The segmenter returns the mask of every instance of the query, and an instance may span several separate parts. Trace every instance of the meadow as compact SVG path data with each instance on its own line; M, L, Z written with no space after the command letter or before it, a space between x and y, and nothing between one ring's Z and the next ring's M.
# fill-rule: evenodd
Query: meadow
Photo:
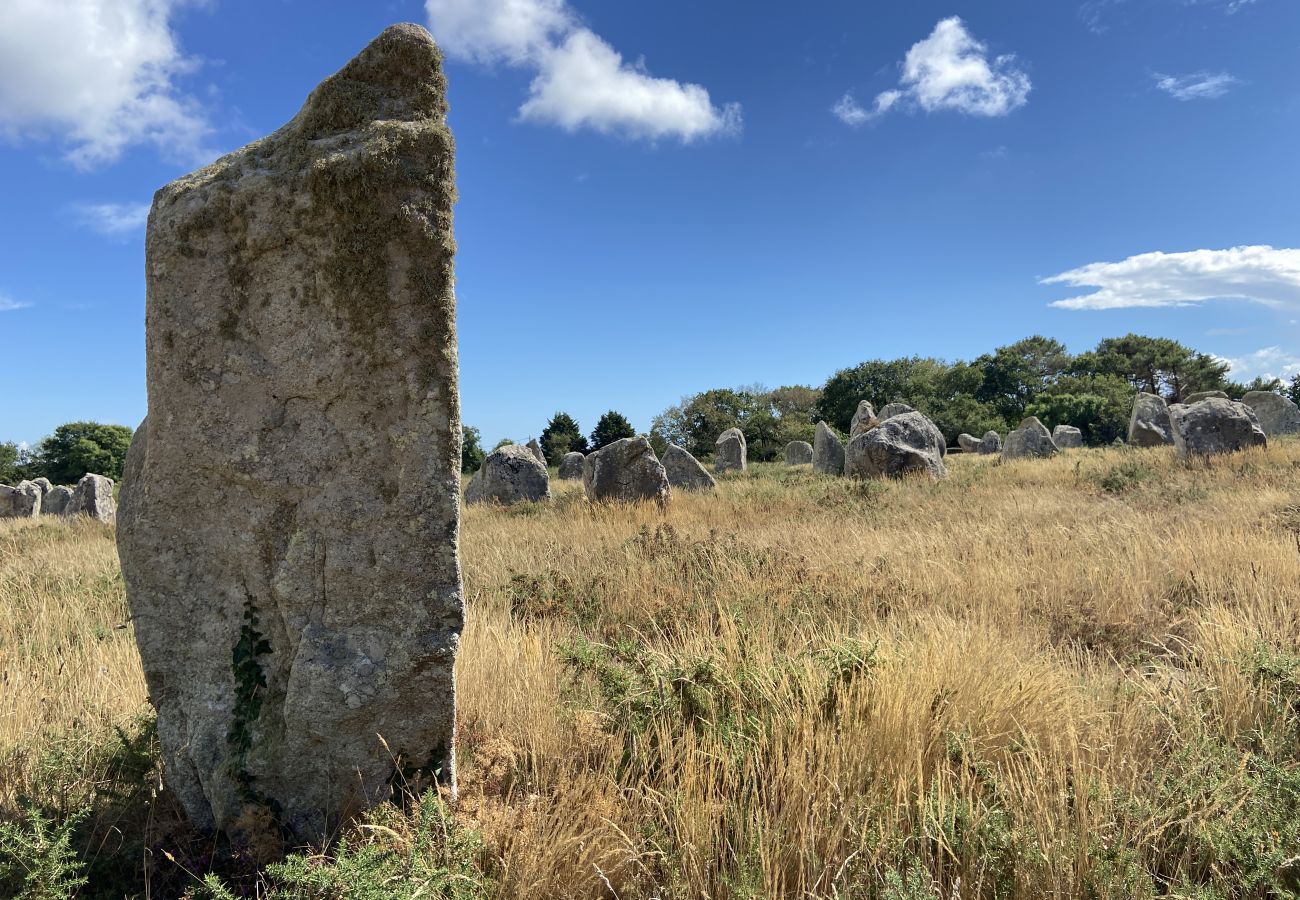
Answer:
M1088 449L1041 461L951 456L947 481L856 482L768 464L720 481L716 494L675 494L667 508L589 506L578 483L554 481L551 504L465 510L461 545L468 615L458 666L460 797L455 801L413 789L400 805L382 806L326 847L300 849L282 861L261 847L232 847L186 828L161 781L151 715L130 628L111 528L91 522L0 523L0 894L36 897L573 898L1263 898L1300 896L1300 442L1275 441L1268 449L1184 464L1170 450Z

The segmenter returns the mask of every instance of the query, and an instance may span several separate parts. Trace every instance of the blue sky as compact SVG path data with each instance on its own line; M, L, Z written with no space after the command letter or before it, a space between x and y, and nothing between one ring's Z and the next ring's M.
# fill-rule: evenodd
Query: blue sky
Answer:
M461 199L456 213L463 414L489 441L538 435L551 412L566 409L589 431L602 411L617 407L640 428L680 396L716 386L819 384L835 370L869 358L916 354L965 359L1035 332L1056 336L1076 351L1128 330L1168 336L1234 361L1236 376L1300 373L1300 30L1296 0L912 0L904 5L831 0L800 6L739 0L438 0L377 3L292 0L4 0L0 6L0 372L6 395L0 440L36 441L61 422L86 418L134 425L145 415L143 221L152 192L175 177L282 125L313 88L391 22L426 23L447 51Z

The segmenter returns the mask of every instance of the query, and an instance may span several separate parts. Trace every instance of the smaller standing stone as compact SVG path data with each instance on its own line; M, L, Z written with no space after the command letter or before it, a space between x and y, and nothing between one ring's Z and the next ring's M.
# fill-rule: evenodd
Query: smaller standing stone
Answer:
M491 502L507 505L519 503L544 501L550 499L549 478L546 468L528 447L510 444L499 448L489 455L466 489L466 501L469 505Z
M1059 448L1054 442L1051 434L1037 417L1031 416L1023 420L1018 428L1009 434L1002 451L1002 459L1013 459L1051 456L1059 452Z
M850 439L879 426L880 422L870 401L862 400L859 405L852 419L850 433Z
M851 439L845 451L845 475L859 478L900 477L911 472L925 472L935 479L942 478L947 474L943 459L945 449L943 436L936 426L920 412L909 412L884 420L879 427Z
M683 448L676 445L669 445L662 460L671 487L691 491L712 491L716 486L715 480L695 457Z
M1231 453L1257 446L1267 447L1267 438L1252 408L1240 402L1213 398L1190 405L1181 404L1170 407L1175 445L1183 457Z
M544 453L536 438L530 440L526 446L544 467L547 463Z
M1187 396L1182 402L1186 405L1191 405L1206 399L1219 399L1230 400L1229 395L1222 391L1218 390L1212 390L1193 393Z
M670 497L671 489L664 465L660 463L645 436L620 439L588 455L585 460L583 481L587 499L597 501L640 502L653 500L662 503Z
M813 446L805 441L794 441L787 445L784 452L785 461L787 466L809 465L813 460Z
M996 431L990 430L985 434L980 443L979 452L982 455L996 455L1001 453L1003 444L1000 434Z
M1252 391L1244 395L1241 402L1252 408L1259 421L1261 427L1266 436L1271 437L1294 434L1300 434L1300 408L1289 398L1272 392Z
M908 404L900 402L892 402L883 407L880 412L879 417L882 422L894 417L902 414L916 412L916 410Z
M1140 447L1155 447L1169 445L1175 443L1168 404L1161 396L1142 392L1136 395L1128 433L1128 443Z
M67 509L73 498L75 492L72 488L64 486L54 486L42 501L42 515L66 515Z
M816 427L814 443L813 470L821 474L842 475L844 471L845 450L841 440L824 421L819 421Z
M1083 448L1084 444L1082 432L1079 428L1062 424L1055 427L1052 432L1052 439L1058 448L1062 450Z
M981 443L979 439L967 433L960 433L957 438L958 445L963 453L970 454L978 453Z
M13 487L0 485L0 518L34 518L41 515L43 496L40 487L30 481L23 481Z
M730 428L723 432L716 441L715 460L715 471L722 473L730 471L745 471L747 467L747 444L744 434L737 428Z
M43 497L49 494L53 487L52 483L47 478L41 477L33 480L33 483L38 486L41 490Z
M80 479L64 511L65 516L87 515L101 522L112 522L116 516L116 507L113 495L113 481L107 477L95 474L86 474Z
M585 455L577 450L565 454L560 463L558 475L561 480L581 480L583 475Z

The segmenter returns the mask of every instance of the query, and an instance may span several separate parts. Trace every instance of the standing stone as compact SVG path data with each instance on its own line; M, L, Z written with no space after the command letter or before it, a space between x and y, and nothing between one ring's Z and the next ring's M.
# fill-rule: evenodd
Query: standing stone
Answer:
M1219 390L1212 390L1193 393L1187 396L1182 402L1187 405L1191 405L1206 399L1222 399L1226 400L1230 399L1227 393Z
M55 486L42 498L42 515L66 515L68 507L74 496L74 489L64 486Z
M683 448L676 445L668 445L662 461L671 487L691 491L712 491L716 486L715 480L695 457Z
M814 446L813 467L814 471L822 474L843 475L845 454L844 446L840 439L824 421L819 421L817 425L814 440Z
M583 482L588 500L630 502L657 501L662 503L670 497L671 489L665 468L657 458L646 437L640 436L620 439L588 455L585 460Z
M410 24L389 27L354 60L315 89L297 116L279 131L161 189L155 196L146 239L148 416L133 439L124 480L117 545L169 784L196 826L265 836L281 827L291 842L320 841L351 815L386 798L418 774L454 784L454 663L464 616L458 545L461 438L453 281L454 157L439 50L424 29Z
M1174 444L1174 438L1168 405L1164 399L1157 395L1141 392L1136 395L1128 433L1128 443L1140 447L1155 447Z
M852 419L850 433L850 438L866 432L878 426L881 422L877 417L872 404L863 399L859 405Z
M544 501L550 498L548 470L528 447L511 444L501 447L489 454L466 490L466 504L471 505L479 503L497 503L503 505Z
M42 514L42 506L43 494L39 486L30 481L23 481L13 487L0 485L0 518L36 518Z
M996 455L1001 453L1003 444L1000 434L996 431L990 430L985 434L980 443L978 451L981 455Z
M1182 457L1203 456L1235 452L1257 446L1267 447L1267 438L1252 408L1241 402L1213 398L1193 404L1181 404L1170 407L1176 447Z
M716 441L715 460L715 471L722 473L735 470L745 471L747 467L747 446L744 434L737 428L730 428L723 432Z
M899 415L915 412L914 408L907 404L899 402L893 402L884 406L880 412L879 417L882 422Z
M958 434L958 445L963 453L972 454L978 453L981 445L981 440L967 433Z
M1261 427L1266 436L1273 437L1300 433L1300 409L1292 400L1277 393L1261 391L1251 391L1244 395L1241 402L1252 408L1259 421Z
M87 474L80 479L69 500L62 510L62 514L68 516L89 516L101 522L112 522L116 517L116 505L113 494L114 482L103 475Z
M1062 424L1055 427L1052 432L1052 439L1056 446L1062 450L1083 448L1084 444L1082 432L1079 428Z
M845 451L845 475L858 478L899 477L911 472L924 472L936 479L946 476L944 461L944 438L935 425L921 413L911 412L891 417L874 429L851 439Z
M547 462L542 449L536 438L530 440L526 446L527 448L543 466L546 466Z
M577 451L571 451L562 458L559 468L558 475L561 480L581 480L583 475L585 455Z
M787 445L784 452L786 466L809 465L813 460L813 446L806 441L794 441Z
M1018 428L1009 433L1001 454L1004 460L1025 458L1048 457L1058 453L1060 448L1056 445L1050 432L1036 416L1030 416L1023 420Z
M31 482L40 488L43 497L49 494L53 487L52 483L47 478L42 477L35 479Z

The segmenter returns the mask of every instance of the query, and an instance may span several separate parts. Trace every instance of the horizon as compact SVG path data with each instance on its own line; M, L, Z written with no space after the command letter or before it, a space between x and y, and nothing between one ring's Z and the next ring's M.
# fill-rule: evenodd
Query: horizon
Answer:
M135 427L144 415L144 229L150 195L164 184L283 125L312 90L389 24L410 20L429 27L444 51L457 153L457 293L463 422L480 430L485 444L536 437L556 410L571 413L586 433L609 408L625 413L639 431L681 397L717 387L813 385L865 360L914 356L967 360L1036 333L1059 339L1075 354L1129 332L1170 338L1232 362L1232 379L1300 374L1300 256L1299 189L1289 152L1300 137L1300 6L1272 0L1082 0L1045 11L1029 0L1009 0L993 10L922 0L903 10L867 11L845 0L802 19L747 15L738 1L698 9L683 0L608 10L582 0L514 0L509 17L505 0L411 0L311 17L302 1L263 9L244 0L96 2L81 5L93 21L56 5L17 4L0 12L0 150L9 213L0 232L8 253L0 274L0 326L11 338L0 372L15 389L1 439L33 445L61 423L86 419Z

